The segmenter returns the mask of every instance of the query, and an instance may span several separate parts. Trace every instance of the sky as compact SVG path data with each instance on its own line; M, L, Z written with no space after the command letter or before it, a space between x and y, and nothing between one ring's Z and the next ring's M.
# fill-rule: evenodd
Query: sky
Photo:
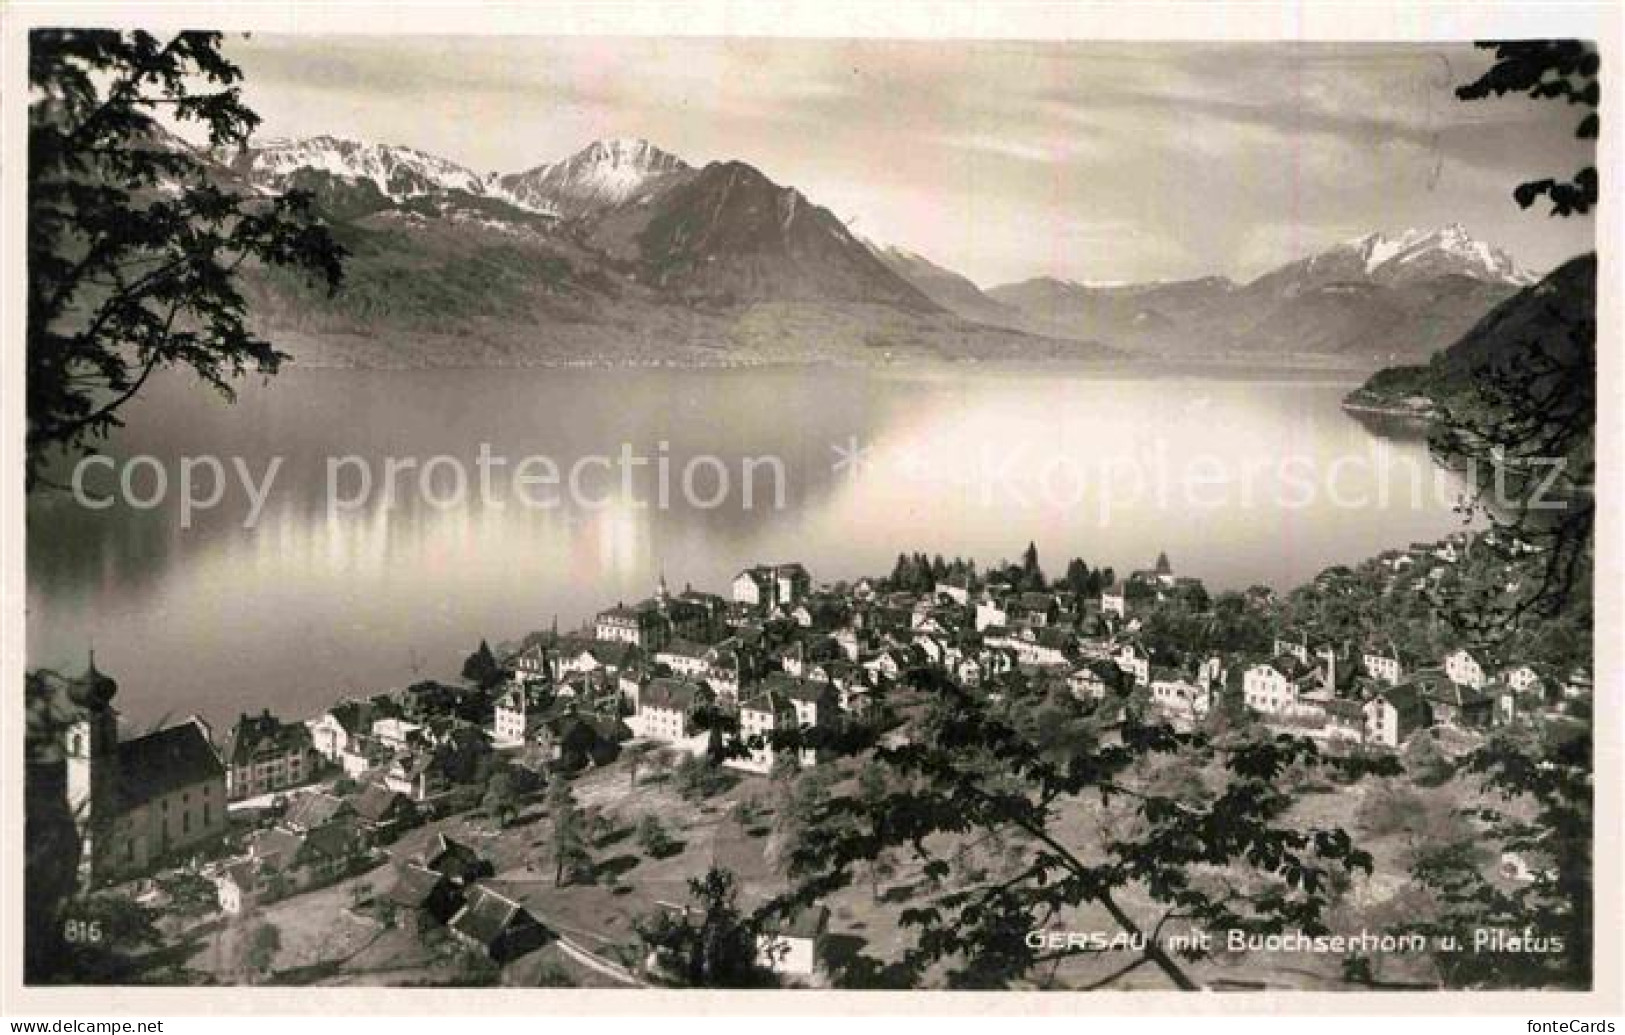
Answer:
M1040 275L1092 282L1155 280L1222 274L1243 280L1347 238L1457 222L1539 273L1594 245L1592 219L1551 219L1543 207L1520 211L1509 192L1522 179L1569 175L1593 161L1592 142L1574 140L1575 108L1518 97L1463 103L1452 91L1488 67L1491 56L1466 44L1107 44L777 39L305 36L230 36L226 50L244 67L244 98L263 118L260 137L334 135L420 148L484 172L511 172L558 160L603 137L642 137L692 163L741 159L838 214L857 234L914 251L988 286Z

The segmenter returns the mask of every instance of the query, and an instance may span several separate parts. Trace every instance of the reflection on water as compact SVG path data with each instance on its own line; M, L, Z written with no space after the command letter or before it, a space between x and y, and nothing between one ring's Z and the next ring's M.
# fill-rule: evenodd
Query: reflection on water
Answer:
M140 403L110 451L120 460L147 454L163 463L173 496L155 508L89 511L62 497L30 501L28 555L29 663L78 667L90 642L124 686L120 704L137 721L196 710L217 721L262 705L301 715L344 693L454 672L480 636L505 641L558 619L567 628L606 604L645 596L658 576L722 591L736 569L759 560L800 559L825 581L887 570L902 549L997 560L1033 541L1056 572L1072 554L1125 571L1166 550L1179 568L1219 589L1265 583L1285 588L1327 566L1449 530L1457 482L1433 469L1422 441L1374 435L1337 406L1348 385L974 369L959 371L360 372L290 371L228 405L177 380L158 384ZM527 507L510 480L520 458L545 455L564 474L583 456L617 457L623 449L650 460L630 475L593 466L580 485L595 506ZM227 465L220 506L191 513L188 528L173 493L183 459L211 454ZM340 487L354 506L334 507L328 491L328 459L349 456L373 472L373 491L361 501L354 480ZM694 481L702 503L716 490L716 467L729 472L732 492L715 507L686 500L681 472L697 456L717 458ZM742 470L750 458L773 458L781 474L786 506L772 506L774 481L759 468L754 506L742 507ZM257 523L243 527L253 505L231 464L236 457L256 485L280 456ZM389 502L378 485L388 458L416 460ZM478 473L482 450L506 461L483 492ZM454 466L468 479L468 499L446 506ZM440 455L426 493L417 473ZM655 506L664 479L672 506ZM150 492L150 468L135 483ZM100 470L91 484L116 485ZM205 471L196 496L212 490Z

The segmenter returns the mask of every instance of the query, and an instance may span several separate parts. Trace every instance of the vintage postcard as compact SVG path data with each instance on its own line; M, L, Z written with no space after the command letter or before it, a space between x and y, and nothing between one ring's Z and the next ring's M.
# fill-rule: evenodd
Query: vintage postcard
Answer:
M1619 10L1578 4L1406 21L1396 6L1348 23L1310 6L1196 17L1181 40L1119 30L1101 6L942 16L847 6L809 27L717 6L645 11L421 12L396 25L373 9L15 8L6 28L7 771L7 987L25 1013L223 1009L244 986L281 991L256 1008L405 1013L425 988L537 1013L581 990L614 990L617 1003L726 988L765 1012L819 1011L861 992L888 1010L952 989L1087 1012L1098 993L1180 1012L1190 991L1254 1012L1619 1010L1618 328L1612 315L1608 104Z

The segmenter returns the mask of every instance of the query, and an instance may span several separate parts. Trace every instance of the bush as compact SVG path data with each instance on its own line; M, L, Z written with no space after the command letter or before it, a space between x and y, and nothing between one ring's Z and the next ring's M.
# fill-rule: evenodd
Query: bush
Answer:
M671 853L674 843L656 816L647 813L639 822L636 833L636 840L641 849L651 858L662 858Z
M686 755L674 770L675 788L681 796L690 801L700 801L719 793L731 785L732 779L727 773L704 757Z
M1413 738L1407 746L1402 757L1405 772L1418 784L1425 787L1435 787L1447 782L1454 776L1456 768L1454 761L1440 748L1436 739L1431 733L1426 732Z

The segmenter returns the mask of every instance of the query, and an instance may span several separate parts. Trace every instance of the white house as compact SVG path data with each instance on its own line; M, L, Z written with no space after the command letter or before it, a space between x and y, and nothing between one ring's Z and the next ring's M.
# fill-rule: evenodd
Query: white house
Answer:
M1114 614L1121 618L1126 617L1127 603L1126 585L1119 581L1102 590L1100 605L1103 614Z
M1415 732L1429 725L1430 715L1426 704L1414 687L1407 684L1382 690L1364 704L1367 742L1396 749Z
M492 729L493 741L500 745L507 746L523 744L529 741L542 724L553 696L545 684L532 681L518 681L510 684L494 705Z
M1481 688L1487 680L1486 668L1479 655L1466 648L1459 648L1446 656L1443 663L1446 676L1453 682L1476 689Z
M1004 626L1008 624L1009 615L1007 609L998 601L991 599L985 599L977 602L974 621L976 631L982 631L992 626Z
M676 639L668 643L654 655L656 662L667 665L675 674L691 678L704 678L710 667L710 647L684 639Z
M1133 677L1135 685L1144 685L1150 681L1150 658L1148 653L1136 643L1129 642L1122 645L1118 650L1114 659L1120 670Z
M1191 723L1199 722L1209 713L1212 703L1212 694L1208 688L1198 686L1181 678L1173 677L1152 679L1150 683L1151 700L1154 707L1170 718Z
M1314 669L1293 655L1284 654L1268 661L1249 666L1243 673L1243 696L1245 705L1262 714L1282 715L1304 712L1302 697L1314 674Z
M826 906L818 905L804 908L787 923L768 924L757 938L758 964L776 973L793 977L809 977L816 973L820 963L822 946L828 927L829 911Z
M1368 645L1362 652L1361 661L1366 674L1373 679L1391 686L1399 684L1406 674L1406 667L1396 647L1390 644L1385 646Z
M709 732L694 729L692 722L693 709L705 698L704 688L690 681L676 678L655 678L638 692L637 712L625 720L635 736L659 741L694 753L705 750Z
M385 718L374 721L371 731L373 738L389 750L399 751L422 739L423 727L419 724L396 718Z

